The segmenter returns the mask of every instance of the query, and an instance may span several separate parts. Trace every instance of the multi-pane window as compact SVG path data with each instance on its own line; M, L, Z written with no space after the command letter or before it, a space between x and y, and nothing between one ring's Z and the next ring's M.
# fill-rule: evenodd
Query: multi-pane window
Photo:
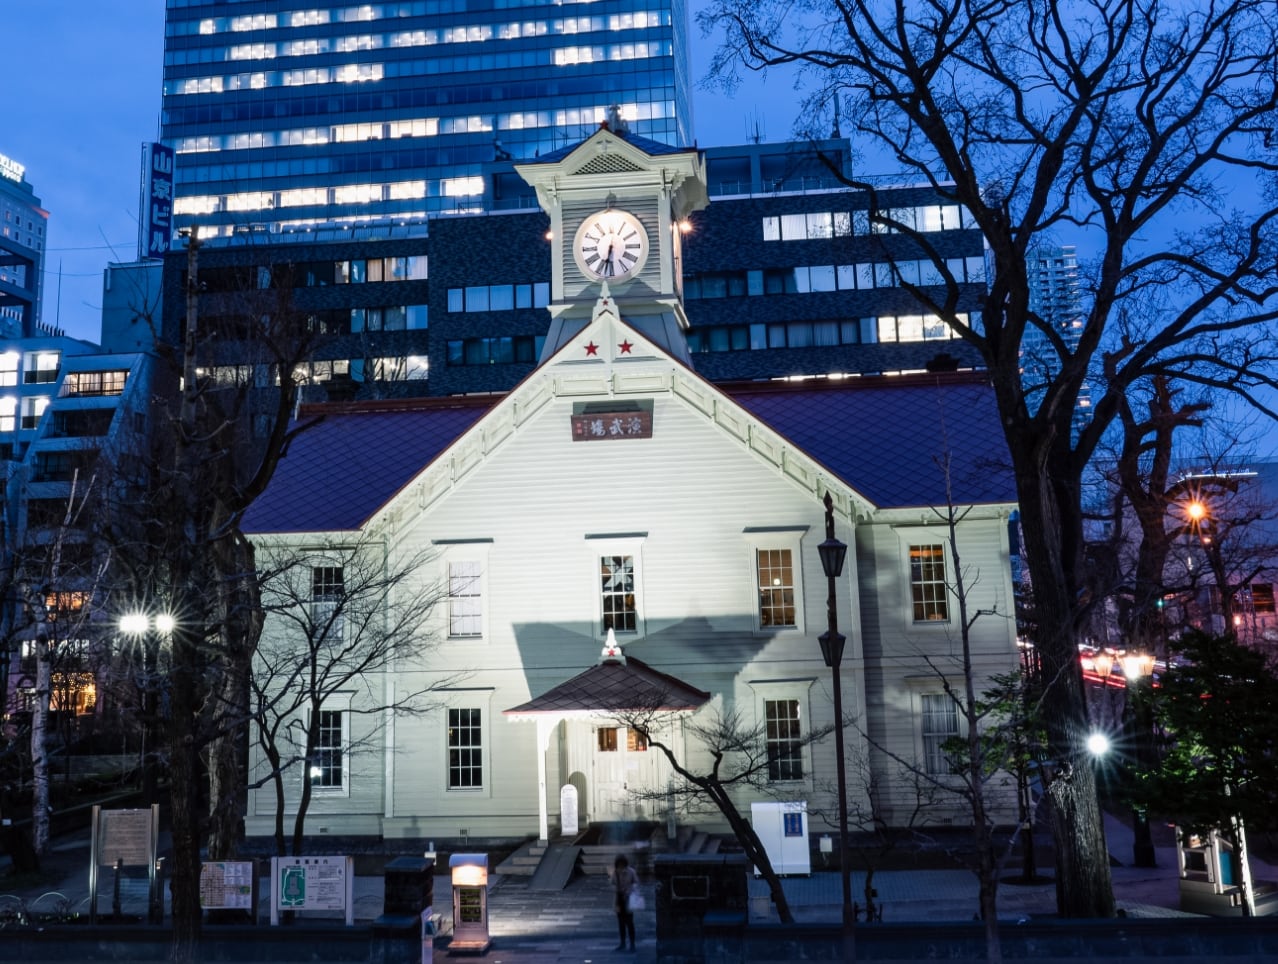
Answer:
M344 575L343 568L339 566L317 566L312 569L312 618L317 636L328 635L338 639L342 633L340 607L344 594Z
M530 364L536 361L544 342L544 336L523 335L483 337L447 341L447 364L451 366L469 365L509 364L513 363Z
M609 555L600 558L601 597L604 631L611 629L617 632L635 632L637 627L634 556Z
M760 627L791 627L796 626L794 582L791 549L758 549L757 554L757 563L759 602Z
M122 394L128 374L127 370L115 370L111 371L75 372L67 374L59 393L62 397L75 396L105 396Z
M447 290L447 311L452 312L479 312L544 307L549 303L550 287L548 282L538 282L531 284L510 284L474 286L462 288L451 288Z
M620 734L625 733L625 747L628 752L646 752L648 748L648 742L642 733L634 728L604 727L596 730L597 748L599 752L618 752L620 747Z
M448 788L453 789L464 789L479 788L483 786L483 764L481 710L477 708L449 708L448 713L447 747L448 751Z
M800 702L794 699L769 700L764 700L766 746L769 780L774 781L798 780L803 778L802 737Z
M944 548L941 544L910 546L910 578L913 614L913 620L917 622L949 620Z
M0 354L0 387L9 387L16 386L20 357L16 352L9 351Z
M448 598L449 637L476 637L482 634L481 583L480 564L476 561L455 561L448 564Z
M924 771L931 775L947 775L952 773L954 768L944 748L946 742L959 734L957 708L954 700L946 693L921 695L921 725L924 759Z
M344 784L343 729L343 711L321 710L318 715L318 727L315 757L311 770L312 782L314 786L321 788L341 788Z

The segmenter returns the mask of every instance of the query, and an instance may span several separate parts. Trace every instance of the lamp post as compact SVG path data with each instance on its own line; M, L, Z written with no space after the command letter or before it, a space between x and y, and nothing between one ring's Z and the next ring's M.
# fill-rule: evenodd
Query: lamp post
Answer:
M142 640L143 654L143 723L141 753L143 799L146 804L157 804L157 767L147 760L147 752L154 753L159 743L158 661L160 641L158 636L170 634L174 628L174 617L164 612L153 618L143 611L134 611L120 617L119 627L122 634Z
M1129 721L1132 735L1131 742L1137 763L1143 767L1147 763L1151 727L1145 712L1147 705L1141 688L1151 680L1155 661L1153 656L1145 653L1128 653L1122 657L1122 665L1128 688ZM1133 806L1133 865L1137 867L1152 868L1157 866L1147 811L1143 806Z
M838 819L840 871L842 892L842 921L845 961L854 960L853 933L855 919L851 895L851 882L847 840L847 794L841 676L841 664L846 638L838 632L836 602L836 580L841 574L848 548L846 544L835 538L832 495L827 491L824 499L826 539L817 547L828 585L827 610L828 629L818 638L825 664L831 669L835 723L836 768L839 810Z

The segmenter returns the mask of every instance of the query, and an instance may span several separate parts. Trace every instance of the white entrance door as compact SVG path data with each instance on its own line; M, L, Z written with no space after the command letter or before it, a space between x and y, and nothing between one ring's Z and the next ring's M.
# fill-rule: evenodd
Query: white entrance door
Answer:
M653 754L642 743L637 733L623 726L605 725L594 729L594 794L592 819L599 821L615 821L640 819L653 810L652 802L636 795L653 788L652 761Z

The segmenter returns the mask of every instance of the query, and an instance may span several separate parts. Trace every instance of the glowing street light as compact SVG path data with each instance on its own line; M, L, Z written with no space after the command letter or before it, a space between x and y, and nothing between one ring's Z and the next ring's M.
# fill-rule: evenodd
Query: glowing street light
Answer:
M140 750L140 762L143 784L143 798L148 804L157 802L157 767L149 765L148 753L154 754L160 745L159 696L159 677L158 666L161 637L171 636L176 624L172 615L164 612L152 616L140 609L121 615L118 624L122 634L142 641L143 672L142 687L143 706L142 719L142 744Z
M1088 735L1085 745L1089 753L1095 757L1102 757L1108 753L1111 748L1111 741L1104 733L1098 732L1094 732Z

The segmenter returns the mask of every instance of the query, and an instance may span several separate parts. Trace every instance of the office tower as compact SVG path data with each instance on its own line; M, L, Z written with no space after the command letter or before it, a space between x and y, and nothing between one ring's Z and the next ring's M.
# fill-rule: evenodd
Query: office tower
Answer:
M0 333L7 337L30 337L45 333L39 329L41 305L42 273L48 214L26 179L24 165L0 153Z
M467 3L451 0L331 5L274 0L254 4L167 0L162 140L178 152L175 223L179 229L197 222L203 237L253 231L290 232L321 226L413 222L433 213L493 207L503 185L483 176L486 161L534 158L587 137L615 103L636 133L666 144L691 144L687 50L687 10L684 0L617 0L605 6L582 2L542 3L514 0Z

